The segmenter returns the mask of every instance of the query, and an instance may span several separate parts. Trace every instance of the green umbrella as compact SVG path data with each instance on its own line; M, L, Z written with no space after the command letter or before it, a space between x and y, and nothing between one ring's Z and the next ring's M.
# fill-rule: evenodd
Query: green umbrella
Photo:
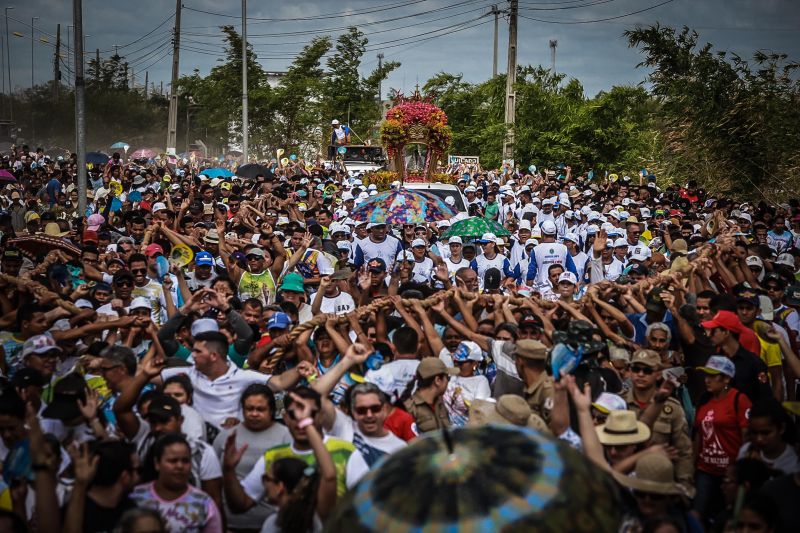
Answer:
M398 533L403 532L437 533L456 532L594 532L617 531L622 509L614 480L583 455L561 441L527 428L490 425L484 427L435 432L416 440L413 444L386 457L361 480L340 502L326 525L326 531Z
M447 238L455 236L464 237L480 237L486 233L493 233L498 236L510 235L510 232L499 223L493 220L486 219L482 217L472 217L464 219L452 224L441 236L441 238Z

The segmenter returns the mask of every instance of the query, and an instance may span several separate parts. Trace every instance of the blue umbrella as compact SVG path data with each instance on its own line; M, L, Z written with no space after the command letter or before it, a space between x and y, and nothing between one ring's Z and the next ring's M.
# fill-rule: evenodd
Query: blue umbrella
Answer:
M129 144L123 141L119 141L111 145L110 148L115 149L121 149L126 150L130 147Z
M110 157L106 154L101 152L90 152L86 154L86 162L91 164L100 165L105 164L109 161Z
M232 172L226 169L222 168L211 168L203 170L200 174L207 176L210 178L229 178L235 176Z

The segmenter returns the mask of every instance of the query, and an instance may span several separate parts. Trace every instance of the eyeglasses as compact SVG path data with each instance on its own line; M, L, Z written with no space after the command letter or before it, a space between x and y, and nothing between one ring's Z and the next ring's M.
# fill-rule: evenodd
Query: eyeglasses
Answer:
M143 269L131 269L131 273L134 274L146 274L147 270L146 268L141 268Z
M643 365L631 365L631 372L634 374L638 374L640 373L646 375L652 375L655 370L651 367Z
M766 290L769 292L779 292L783 291L783 288L779 286L773 285L769 285L771 286L766 286Z
M247 261L257 261L263 259L263 257L261 256L253 255L250 255L246 256Z
M374 404L372 405L355 407L354 410L355 413L360 416L364 416L368 414L378 414L382 409L384 405L378 404Z

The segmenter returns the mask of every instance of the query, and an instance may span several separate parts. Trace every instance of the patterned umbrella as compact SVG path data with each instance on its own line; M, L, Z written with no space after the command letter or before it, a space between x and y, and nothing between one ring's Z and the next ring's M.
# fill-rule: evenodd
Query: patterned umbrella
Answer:
M355 208L349 215L353 220L391 224L416 224L449 219L457 215L457 212L436 195L416 190L411 190L400 188L376 195Z
M131 159L149 159L154 158L157 154L157 150L147 148L143 148L135 151L130 155Z
M614 480L581 454L560 441L531 429L508 426L485 426L478 428L458 429L452 432L438 432L417 440L412 445L387 457L365 476L341 501L327 524L327 531L374 532L404 532L409 531L440 533L455 531L476 532L582 532L617 531L622 510Z
M7 170L5 169L0 169L0 182L15 182L17 181L16 177Z
M34 261L39 261L53 249L59 249L63 251L68 255L79 257L82 251L79 248L64 238L41 234L36 234L32 235L25 235L12 239L8 241L9 246L18 248L22 254Z
M496 221L483 218L484 217L471 217L454 223L442 234L441 238L447 238L455 236L464 237L479 237L486 233L493 233L497 236L510 235L509 231Z
M200 174L207 176L210 178L229 178L235 176L232 172L226 169L222 168L211 168L203 170Z

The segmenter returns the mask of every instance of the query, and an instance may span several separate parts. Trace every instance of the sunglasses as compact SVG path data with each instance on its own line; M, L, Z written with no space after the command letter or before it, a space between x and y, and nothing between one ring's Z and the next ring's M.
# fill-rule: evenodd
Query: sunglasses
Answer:
M147 270L148 269L143 268L141 269L132 269L131 272L133 274L146 274Z
M255 261L263 259L263 257L261 256L253 255L250 255L246 256L247 261Z
M640 373L646 375L652 375L655 370L651 367L643 365L631 365L631 372L634 374L638 374Z
M360 416L364 416L368 414L378 414L382 409L384 405L378 404L372 405L355 407L354 410L355 413Z
M114 284L118 287L132 287L133 285L134 284L130 281L119 281Z

